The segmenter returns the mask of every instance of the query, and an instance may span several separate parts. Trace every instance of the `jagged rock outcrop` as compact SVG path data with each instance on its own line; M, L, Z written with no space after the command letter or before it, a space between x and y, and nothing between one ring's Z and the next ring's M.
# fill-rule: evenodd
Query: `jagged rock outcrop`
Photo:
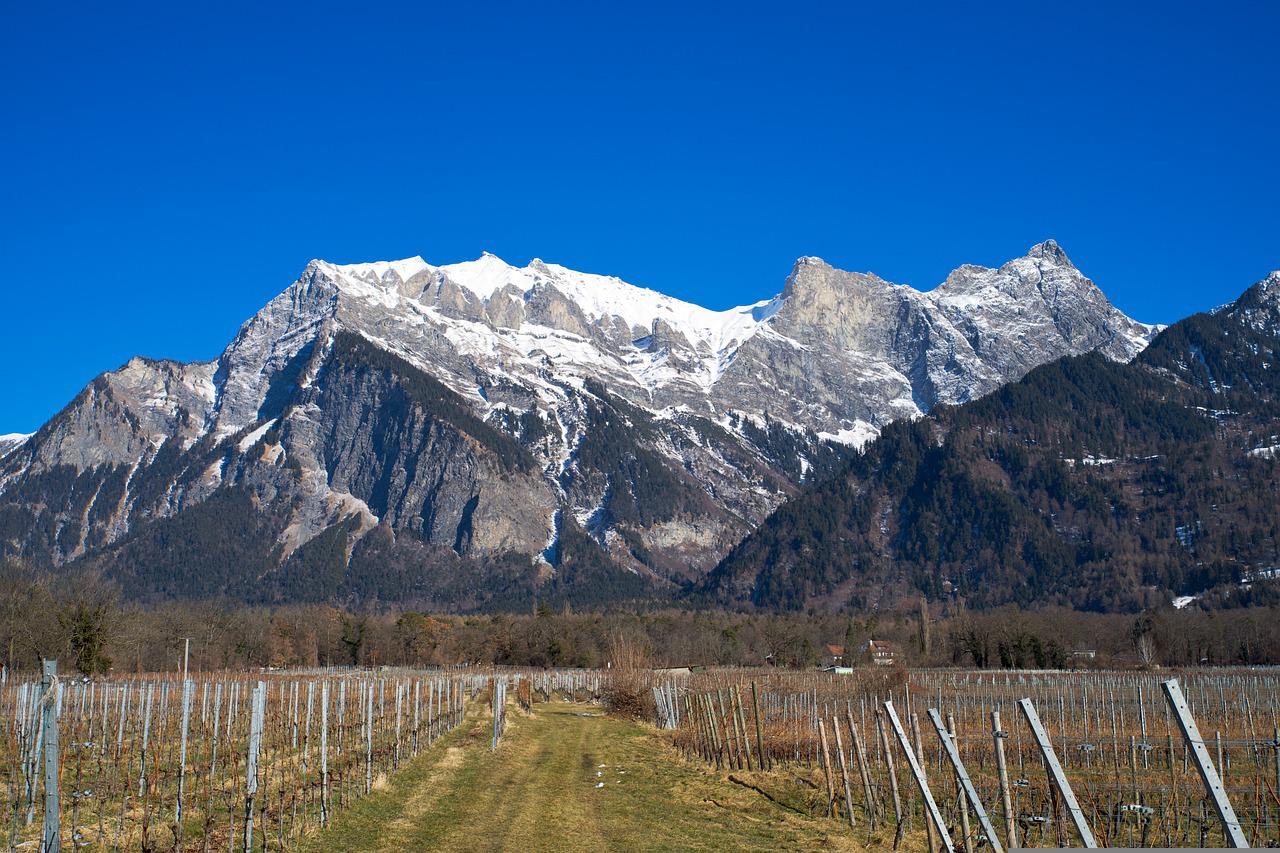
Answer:
M928 293L803 257L776 298L715 312L607 277L580 273L538 260L518 269L487 253L476 261L436 267L420 259L348 265L312 261L300 278L247 322L217 361L192 364L137 359L98 378L35 435L0 438L0 550L52 565L87 561L147 592L183 593L232 591L240 596L413 597L444 606L482 606L531 594L583 598L627 597L697 579L786 497L837 470L855 448L892 421L977 397L1056 357L1096 350L1121 361L1140 351L1154 330L1122 315L1051 240L996 270L964 266ZM236 535L216 543L219 513L239 520Z
M1273 273L1229 306L1183 320L1162 331L1135 359L1121 363L1094 352L1043 365L981 399L936 409L924 418L892 424L840 473L781 506L699 583L700 602L723 606L755 605L772 609L894 610L920 596L978 607L1012 604L1110 611L1135 611L1167 605L1274 605L1280 598L1280 528L1276 497L1280 489L1280 322L1280 273ZM1072 333L1101 337L1088 320L1074 319Z

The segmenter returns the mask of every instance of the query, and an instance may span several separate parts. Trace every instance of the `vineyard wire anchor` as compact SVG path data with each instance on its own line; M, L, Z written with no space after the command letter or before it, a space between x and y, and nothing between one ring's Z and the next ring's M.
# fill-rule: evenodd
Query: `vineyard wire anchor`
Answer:
M953 738L948 732L937 709L929 708L928 714L947 756L990 845L996 853L1004 853L1004 849L992 824L980 800L978 793L965 768Z
M1031 729L1041 753L1053 779L1053 783L1061 794L1069 813L1085 847L1093 849L1097 849L1097 843L1053 749L1052 745L1030 698L1022 698L1018 703L1023 715Z
M1201 778L1223 825L1225 834L1233 847L1246 850L1251 846L1245 837L1218 773L1214 766L1194 718L1190 711L1177 680L1173 678L1160 683L1185 740L1189 746Z
M886 700L883 705L895 736L907 760L908 766L915 780L940 836L941 844L948 850L954 850L954 845L940 811L931 793L926 776L911 747L891 700Z

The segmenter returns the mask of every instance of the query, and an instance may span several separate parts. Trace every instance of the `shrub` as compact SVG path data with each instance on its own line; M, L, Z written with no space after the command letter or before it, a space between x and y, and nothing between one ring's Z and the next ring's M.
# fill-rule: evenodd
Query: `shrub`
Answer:
M656 704L652 695L653 680L650 651L643 643L620 633L614 633L608 643L609 667L603 686L602 697L606 712L615 716L652 722L656 715Z

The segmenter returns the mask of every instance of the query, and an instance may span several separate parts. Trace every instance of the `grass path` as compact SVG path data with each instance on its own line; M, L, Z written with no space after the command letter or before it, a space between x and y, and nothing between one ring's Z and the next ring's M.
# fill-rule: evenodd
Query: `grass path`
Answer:
M658 734L638 725L600 716L590 705L542 704L529 716L510 711L507 734L496 753L488 751L489 718L476 719L452 732L378 790L338 816L328 831L310 839L310 850L379 851L428 850L592 853L596 851L865 850L835 820L797 815L682 759Z

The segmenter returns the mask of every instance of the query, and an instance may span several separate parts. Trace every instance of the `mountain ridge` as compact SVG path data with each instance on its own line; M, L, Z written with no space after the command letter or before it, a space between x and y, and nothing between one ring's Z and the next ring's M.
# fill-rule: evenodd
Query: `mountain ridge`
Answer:
M634 577L657 589L672 589L699 577L773 509L806 484L834 473L858 445L895 420L979 396L1055 357L1097 349L1123 360L1143 349L1154 328L1128 319L1049 241L997 269L964 266L933 291L923 292L804 257L774 298L718 312L609 278L535 260L518 269L489 254L458 264L434 266L419 258L343 266L314 259L294 282L246 322L218 359L190 364L137 358L99 377L35 434L0 454L0 550L55 565L91 560L108 572L129 574L130 553L155 552L138 537L174 535L176 521L207 501L245 494L260 511L261 541L245 543L265 577L296 577L298 559L337 559L354 579L361 542L375 532L410 572L414 559L457 568L457 560L503 566L512 589L553 587L569 575L634 593ZM444 583L462 601L481 604L493 596L464 577ZM346 588L377 588L363 575ZM527 457L523 474L503 460Z
M1096 610L1136 610L1163 605L1274 603L1280 592L1265 580L1280 576L1280 524L1274 496L1280 491L1280 375L1274 369L1280 349L1280 276L1272 273L1226 307L1175 322L1130 363L1107 361L1094 352L1046 363L976 402L938 408L922 419L892 425L841 473L783 505L736 546L699 586L700 595L719 605L828 609L889 607L923 593L934 600L960 598L974 606L1054 604Z

